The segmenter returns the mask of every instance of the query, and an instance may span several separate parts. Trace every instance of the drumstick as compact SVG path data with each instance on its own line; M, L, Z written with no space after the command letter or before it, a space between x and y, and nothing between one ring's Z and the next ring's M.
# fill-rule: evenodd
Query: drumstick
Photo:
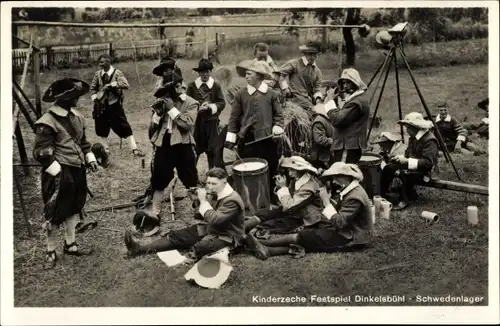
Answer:
M268 139L275 137L277 136L273 135L270 135L265 137L264 137L257 140L252 141L247 143L245 143L245 146L254 144L255 143Z

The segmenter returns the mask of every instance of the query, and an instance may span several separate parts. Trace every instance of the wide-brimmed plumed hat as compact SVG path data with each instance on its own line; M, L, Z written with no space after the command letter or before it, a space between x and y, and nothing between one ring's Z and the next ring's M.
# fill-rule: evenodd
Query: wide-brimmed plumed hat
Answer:
M430 129L434 126L433 125L432 121L424 119L423 115L417 112L413 112L406 115L403 120L399 120L398 123L400 124L413 126L419 129L425 130Z
M153 70L153 74L159 76L163 76L163 74L166 69L170 69L174 70L176 67L177 69L176 62L173 58L169 57L163 57L160 62Z
M372 141L372 144L376 144L386 142L396 142L401 141L401 137L399 134L391 132L383 132L379 134L376 139Z
M199 72L205 71L209 71L213 70L213 64L210 60L203 58L199 61L198 66L199 67L193 68L194 71Z
M50 85L44 94L42 98L43 102L53 102L57 100L67 100L82 96L89 92L90 86L82 80L71 78L65 78L56 81Z
M298 171L307 171L313 173L314 175L318 175L318 170L310 163L303 158L299 156L292 156L290 157L286 157L282 159L280 163L280 167L292 169Z
M363 82L358 71L356 69L352 68L348 68L343 70L341 76L338 81L339 85L343 80L347 80L352 82L353 83L361 90L366 90L367 88L366 84Z
M336 162L329 168L325 171L323 173L321 177L324 178L330 177L338 175L350 176L359 181L363 181L363 174L362 172L357 165L353 164L349 164L342 162Z
M164 85L159 88L158 88L154 94L155 97L159 98L163 97L168 94L169 91L175 88L175 85L183 81L183 78L176 73L174 72L169 72L165 78L164 76Z
M310 41L305 45L303 45L299 46L299 50L301 53L308 54L317 54L319 51L319 46L316 42Z
M241 62L236 66L237 73L242 77L245 77L246 71L249 70L264 75L265 80L266 79L272 79L273 77L273 69L267 63L263 61L253 60L245 60Z

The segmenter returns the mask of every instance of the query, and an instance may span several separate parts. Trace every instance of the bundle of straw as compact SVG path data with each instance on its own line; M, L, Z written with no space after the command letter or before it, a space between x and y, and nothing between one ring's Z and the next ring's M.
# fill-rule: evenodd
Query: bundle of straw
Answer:
M288 138L288 144L291 145L292 154L300 154L307 155L309 154L312 142L312 117L310 113L298 105L287 100L283 109L285 124L285 134Z

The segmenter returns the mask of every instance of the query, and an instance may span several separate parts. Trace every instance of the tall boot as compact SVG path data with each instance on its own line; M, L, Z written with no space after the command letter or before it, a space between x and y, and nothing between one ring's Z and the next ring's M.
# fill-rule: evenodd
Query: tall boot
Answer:
M124 238L125 244L128 250L128 254L133 257L144 254L159 252L175 249L172 245L170 241L168 236L159 238L159 239L148 244L142 245L138 241L134 239L131 232L127 230Z
M162 203L164 199L164 190L156 190L153 192L152 201L152 214L156 216L157 216L161 213Z

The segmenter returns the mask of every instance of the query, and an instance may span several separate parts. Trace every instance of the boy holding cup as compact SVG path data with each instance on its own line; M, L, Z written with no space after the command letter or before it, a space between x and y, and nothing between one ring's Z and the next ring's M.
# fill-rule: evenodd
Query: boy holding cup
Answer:
M294 234L285 235L276 239L258 241L250 233L247 238L247 244L251 243L255 250L259 252L258 258L264 260L271 256L285 255L290 253L295 254L298 249L307 252L330 252L356 245L364 245L368 244L373 225L371 207L369 198L366 192L359 182L363 180L363 175L361 171L356 165L337 162L322 174L323 178L336 185L341 189L338 202L332 202L330 192L324 187L320 189L319 195L324 207L322 214L327 221L321 222L314 228L306 228Z

